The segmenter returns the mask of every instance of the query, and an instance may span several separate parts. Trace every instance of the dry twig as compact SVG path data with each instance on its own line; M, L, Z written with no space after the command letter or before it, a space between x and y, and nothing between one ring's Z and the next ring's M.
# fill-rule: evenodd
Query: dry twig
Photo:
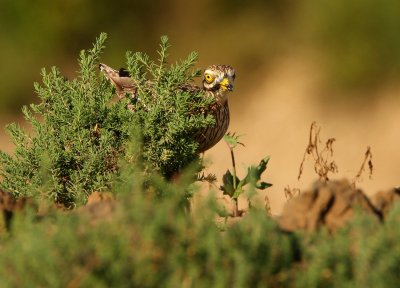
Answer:
M269 196L265 196L265 208L267 215L271 216L272 214L270 201L268 197Z
M284 193L287 200L289 200L296 196L300 195L301 192L299 188L290 188L289 184L288 186L284 188Z
M208 182L210 184L214 184L217 180L217 178L215 174L210 173L206 175L204 172L197 174L197 181L206 182Z
M316 173L320 178L320 180L325 182L329 180L328 174L329 172L336 173L338 172L338 168L335 162L331 159L333 156L333 144L336 139L334 138L330 138L326 141L325 146L321 151L319 148L319 143L321 143L320 136L320 132L321 128L317 126L316 122L312 122L310 129L309 138L309 143L306 149L301 163L299 169L298 179L299 181L303 172L303 168L307 155L311 155L314 160L314 169Z
M355 188L356 181L357 182L361 181L361 177L363 173L365 170L365 165L368 163L369 178L372 179L373 169L372 159L372 155L371 148L368 146L364 156L364 159L358 172L354 178L352 182L352 184Z

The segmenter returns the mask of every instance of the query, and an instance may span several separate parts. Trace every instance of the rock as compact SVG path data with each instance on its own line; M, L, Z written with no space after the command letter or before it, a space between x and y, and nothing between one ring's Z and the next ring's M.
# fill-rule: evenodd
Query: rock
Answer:
M360 209L380 221L382 217L381 213L374 207L366 196L361 190L353 188L349 181L345 180L339 181L329 181L325 183L317 182L311 190L304 192L298 196L290 199L285 206L282 214L278 219L278 224L281 229L288 232L300 230L314 231L326 226L328 231L333 232L339 228L344 226L351 220L356 209Z
M371 197L371 203L382 213L384 217L387 216L387 215L396 202L400 200L400 187L396 187L388 191L381 191L375 194Z

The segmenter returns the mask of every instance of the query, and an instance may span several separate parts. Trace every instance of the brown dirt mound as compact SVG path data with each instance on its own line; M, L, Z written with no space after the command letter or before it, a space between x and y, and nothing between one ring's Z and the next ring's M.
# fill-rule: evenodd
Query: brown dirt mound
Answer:
M313 231L326 226L328 231L333 232L348 223L352 218L356 209L360 209L371 215L374 218L379 221L383 219L381 211L376 208L362 191L358 189L354 189L348 180L342 180L340 181L329 181L325 183L317 182L311 190L304 192L300 195L291 199L285 206L282 214L278 219L278 223L281 229L287 231L295 231L300 230Z
M400 187L396 187L388 191L381 191L372 196L371 199L372 204L382 213L384 217L386 217L388 213L393 206L395 202L400 200Z

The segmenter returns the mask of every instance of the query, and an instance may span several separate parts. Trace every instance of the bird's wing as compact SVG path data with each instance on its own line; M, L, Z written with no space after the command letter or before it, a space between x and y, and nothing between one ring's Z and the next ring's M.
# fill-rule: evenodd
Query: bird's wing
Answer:
M100 69L108 80L114 85L117 91L118 96L121 98L123 97L125 93L132 93L133 96L135 96L137 87L135 85L133 80L129 75L129 73L121 73L121 70L119 71L112 68L106 65L107 64L100 63L99 67Z

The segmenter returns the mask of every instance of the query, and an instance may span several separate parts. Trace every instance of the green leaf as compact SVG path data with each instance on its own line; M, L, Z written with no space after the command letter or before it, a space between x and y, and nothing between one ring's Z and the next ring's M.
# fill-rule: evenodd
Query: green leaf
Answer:
M258 179L260 178L262 173L266 170L267 165L270 159L270 156L267 156L261 160L259 164L256 168L256 175L258 178Z
M239 141L240 135L236 136L234 132L233 134L227 133L223 138L224 140L228 145L231 149L235 148L239 145L245 146L244 145L244 144L240 142Z
M262 183L257 183L256 186L257 189L263 190L272 186L272 184L270 183L264 182L260 182Z
M227 171L223 176L222 181L223 179L223 185L219 187L223 192L224 195L228 195L233 198L236 192L234 188L233 181L233 176L229 170L227 170ZM237 176L236 178L236 183L239 183L240 181L240 180Z
M261 178L262 173L265 171L270 158L271 157L267 156L261 160L258 166L251 166L248 168L248 172L246 176L243 180L243 185L245 185L249 183L257 183Z

